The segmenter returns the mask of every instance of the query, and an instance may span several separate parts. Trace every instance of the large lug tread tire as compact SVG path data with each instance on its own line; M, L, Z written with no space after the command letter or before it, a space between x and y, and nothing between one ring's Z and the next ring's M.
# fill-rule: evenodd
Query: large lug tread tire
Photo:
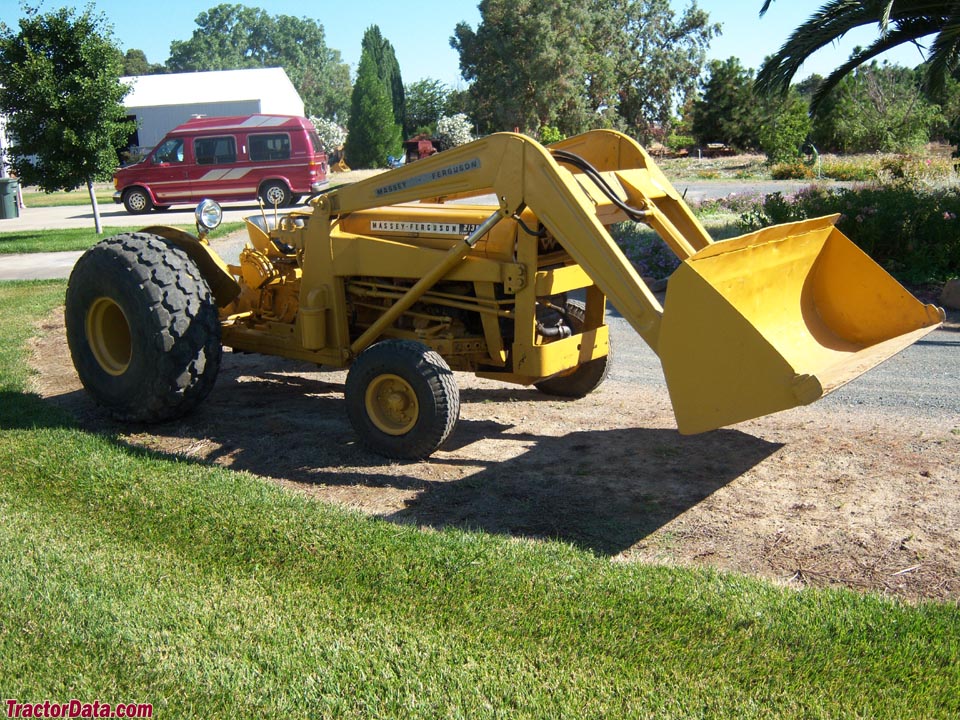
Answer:
M349 369L345 390L348 416L361 442L373 452L392 459L415 460L426 458L442 446L452 433L459 417L460 403L459 392L453 372L438 353L417 342L389 339L375 344L360 354ZM377 388L385 384L403 388L416 399L409 404L417 408L391 428L389 419L377 418Z
M206 281L186 253L161 237L143 233L128 233L106 239L87 251L76 264L69 280L66 297L65 320L69 348L81 382L94 399L118 420L139 422L158 422L173 419L191 411L212 389L222 360L221 330L216 303Z
M582 398L595 390L606 380L613 357L613 348L612 343L605 357L595 359L582 364L571 372L546 379L535 383L535 387L546 394L572 398ZM584 325L586 314L584 302L576 300L567 300L565 304L565 310L573 326L573 331L577 333L581 332Z

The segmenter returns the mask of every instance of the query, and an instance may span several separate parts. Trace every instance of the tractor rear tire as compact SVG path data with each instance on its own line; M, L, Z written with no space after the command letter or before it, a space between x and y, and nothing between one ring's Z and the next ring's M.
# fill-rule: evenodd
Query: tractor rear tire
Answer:
M216 304L206 281L186 253L159 236L143 233L128 233L108 238L88 250L78 261L70 277L66 296L65 321L69 348L81 382L96 401L118 420L139 422L159 422L179 417L194 408L212 389L222 360L221 331Z
M421 343L391 339L373 345L359 355L348 372L345 391L348 416L361 442L375 453L394 459L415 460L425 458L441 447L451 434L459 418L460 398L454 375L441 356Z
M572 398L581 398L592 392L606 380L613 357L613 348L611 344L606 356L583 363L572 370L535 383L535 387L546 394ZM565 311L574 333L582 332L586 315L584 302L576 300L566 300Z

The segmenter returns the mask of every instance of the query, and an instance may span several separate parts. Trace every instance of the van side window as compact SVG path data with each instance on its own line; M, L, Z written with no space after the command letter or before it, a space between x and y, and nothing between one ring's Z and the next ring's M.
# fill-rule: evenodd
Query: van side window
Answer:
M233 163L237 160L235 139L231 136L223 137L199 138L194 141L194 152L197 165L213 164Z
M153 158L155 163L182 163L184 159L183 140L179 138L170 138L159 146L154 153Z
M249 154L252 161L286 160L290 158L290 139L288 134L250 134L249 138L250 150Z

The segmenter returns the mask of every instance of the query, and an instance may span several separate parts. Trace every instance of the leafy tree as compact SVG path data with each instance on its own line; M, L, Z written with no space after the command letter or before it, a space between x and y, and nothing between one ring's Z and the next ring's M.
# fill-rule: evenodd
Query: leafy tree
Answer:
M352 167L382 167L386 165L388 156L398 156L401 151L401 129L394 119L391 98L386 86L379 77L375 61L365 48L361 54L357 78L352 94L350 119L345 149L346 160Z
M307 116L316 115L342 121L346 118L350 104L350 75L348 65L342 62L340 52L326 46L324 28L314 20L283 15L271 16L261 9L234 4L221 4L197 15L197 28L188 41L172 41L167 67L176 72L223 70L282 66L303 99Z
M701 83L701 97L693 103L692 132L700 143L720 142L741 149L751 149L759 146L758 130L762 121L763 114L753 90L753 72L742 66L737 58L731 57L724 61L715 60L710 62L707 76Z
M942 90L949 74L957 69L960 58L960 8L955 0L830 0L793 32L779 51L763 64L757 78L757 86L764 91L785 91L803 62L820 49L836 41L853 28L877 25L880 31L879 37L867 47L856 49L848 60L827 77L814 97L814 109L845 76L890 48L909 42L915 43L924 38L935 35L928 54L925 78L927 86L934 91ZM773 0L765 0L760 11L761 16L766 13Z
M130 88L119 82L122 56L111 40L110 32L103 15L94 15L90 7L78 16L68 7L43 15L35 8L28 8L17 34L0 22L0 113L7 115L7 131L12 143L8 150L10 163L24 184L36 185L45 191L72 190L84 185L88 188L98 234L103 232L93 187L95 181L109 178L117 163L117 149L123 146L132 129L122 102Z
M585 86L583 63L584 45L581 41L590 23L586 0L482 0L479 5L482 20L475 32L466 22L457 24L450 45L459 52L461 75L472 84L469 91L474 107L474 117L483 131L522 129L534 130L543 125L554 124L569 132L576 132L586 121Z
M444 106L444 110L442 114L449 116L462 113L470 117L474 117L474 103L469 88L462 88L451 90L447 96Z
M598 109L615 97L617 115L630 132L647 143L659 128L664 135L671 127L674 108L696 89L697 79L704 67L709 42L719 31L719 26L710 22L707 13L691 3L682 14L675 15L668 0L619 0L613 3L598 3L595 16L603 31L595 31L593 42L595 48L594 59L598 55L604 59L616 96L595 96L590 107ZM590 74L590 88L602 87L598 72Z
M935 96L927 95L928 100L939 105L941 110L939 121L934 123L931 129L931 138L945 140L955 146L953 157L960 157L960 78L956 77L960 74L955 72L954 76L947 78L943 92Z
M677 19L668 0L483 0L480 4L481 22L475 31L465 23L458 24L450 44L460 52L461 75L471 83L472 112L482 131L519 128L533 131L548 124L566 135L599 125L625 125L644 138L654 125L669 122L672 106L692 89L703 65L707 42L717 30L694 3Z
M930 129L940 116L940 109L922 96L919 79L913 70L893 65L872 63L858 68L843 78L830 94L829 112L821 112L819 135L825 147L843 152L899 152L916 148L928 142Z
M144 51L139 49L131 48L122 56L123 76L138 76L156 74L162 74L168 71L163 64L153 64L148 61Z
M405 93L399 65L392 44L383 37L378 26L373 25L365 31L362 41L362 50L366 50L372 57L376 65L378 75L385 84L390 94L395 122L403 126L405 122L406 111L405 106Z
M767 107L768 117L759 127L758 138L760 147L767 156L767 160L771 164L795 162L800 158L802 146L809 137L812 127L809 111L809 105L797 88L792 87L786 97L778 101L764 103Z
M450 92L446 85L437 79L426 78L405 86L406 112L406 119L404 127L405 136L409 136L420 130L433 134L437 121L444 113Z

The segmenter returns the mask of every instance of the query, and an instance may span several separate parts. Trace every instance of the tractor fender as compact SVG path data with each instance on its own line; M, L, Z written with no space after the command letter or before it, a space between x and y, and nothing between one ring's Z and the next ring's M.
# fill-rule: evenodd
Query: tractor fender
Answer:
M240 286L221 257L213 250L207 242L181 229L169 226L150 226L141 231L163 237L184 251L192 260L209 286L219 307L225 307L239 296L241 291Z

